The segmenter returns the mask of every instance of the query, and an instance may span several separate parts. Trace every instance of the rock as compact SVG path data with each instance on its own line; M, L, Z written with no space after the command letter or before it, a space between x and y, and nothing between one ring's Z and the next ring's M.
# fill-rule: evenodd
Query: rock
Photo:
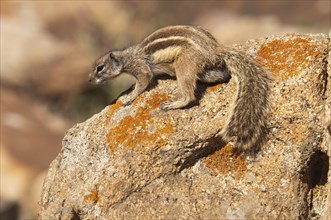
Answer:
M39 210L39 219L240 219L291 219L298 218L327 219L330 215L330 185L331 175L329 171L330 149L330 108L331 102L330 75L330 38L323 34L311 34L303 35L289 34L284 36L253 40L239 47L257 56L261 63L272 72L274 79L271 101L272 111L270 115L268 140L256 156L235 155L231 143L223 143L219 133L226 120L237 86L232 79L229 83L209 87L199 86L200 99L198 104L186 109L164 112L159 109L159 103L175 95L177 83L172 80L160 80L149 90L145 92L130 106L122 106L123 95L115 104L108 107L85 122L76 125L67 132L64 138L61 152L52 163L43 187Z

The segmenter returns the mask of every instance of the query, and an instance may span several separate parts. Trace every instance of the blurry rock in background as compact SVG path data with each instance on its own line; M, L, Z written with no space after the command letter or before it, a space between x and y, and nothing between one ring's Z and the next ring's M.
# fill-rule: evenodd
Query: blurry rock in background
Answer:
M203 23L205 28L209 30L211 33L215 33L214 37L224 44L239 43L243 43L249 39L254 39L258 38L262 36L268 36L277 33L280 35L284 34L298 31L298 28L286 25L283 25L277 17L270 15L260 16L242 15L234 13L229 13L225 11L221 13L217 12L210 12L197 18L196 23ZM218 25L221 21L222 25ZM305 28L301 28L302 30Z
M60 117L53 114L43 105L28 97L15 93L1 87L1 102L0 111L1 119L0 128L1 136L0 145L1 159L0 163L1 179L1 185L0 189L1 201L11 204L17 203L21 208L20 218L29 219L33 217L35 213L37 201L39 200L40 188L42 184L41 180L44 176L44 172L48 167L50 162L55 158L61 147L61 140L65 131L69 128L69 123Z
M268 1L264 2L246 1L194 1L194 5L188 1L177 2L167 1L96 1L1 1L1 63L0 68L1 90L1 137L0 141L1 161L1 171L0 212L1 217L12 215L11 219L20 218L30 219L36 217L36 203L39 199L40 186L49 164L55 158L61 147L61 141L65 131L75 123L86 119L112 102L119 94L133 83L132 77L122 76L103 86L95 87L87 83L87 76L90 71L93 60L110 49L123 48L137 43L159 27L176 24L191 24L205 27L223 44L239 43L251 39L273 34L281 34L287 32L321 32L328 33L330 28L330 1L319 0L317 1Z
M18 7L16 16L2 16L1 23L1 54L5 54L1 58L1 79L2 83L30 90L38 96L64 96L76 91L80 91L87 86L86 76L91 66L91 60L88 59L87 53L81 45L76 41L79 36L74 36L79 34L79 20L70 15L62 15L56 20L43 20L36 14L37 10L28 5L27 7ZM80 22L85 22L82 14Z
M7 220L5 219L11 220L15 220L19 218L19 207L18 203L14 202L10 202L2 200L0 202L0 215L1 219Z

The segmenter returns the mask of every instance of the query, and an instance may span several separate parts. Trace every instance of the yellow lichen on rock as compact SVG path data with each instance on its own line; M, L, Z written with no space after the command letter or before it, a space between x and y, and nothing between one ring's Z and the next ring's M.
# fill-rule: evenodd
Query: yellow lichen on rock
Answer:
M213 92L218 90L222 88L223 86L224 88L224 83L220 83L222 84L219 84L209 87L209 91L212 91Z
M114 153L119 145L123 146L123 149L128 150L132 149L137 150L141 150L156 144L161 145L164 143L165 137L170 134L174 131L172 123L171 121L166 122L154 119L150 113L154 110L159 108L159 102L169 99L168 95L162 93L154 92L149 98L145 98L143 94L139 99L144 102L142 106L137 107L136 112L134 116L128 115L123 118L118 124L118 125L110 129L107 136L107 141L112 152Z
M205 163L206 167L210 169L211 175L215 176L220 173L225 174L225 175L230 173L231 172L234 174L236 178L242 178L247 168L246 166L246 162L245 158L241 155L236 155L232 145L229 144L214 153L210 155L206 158Z
M286 80L290 78L299 74L301 70L303 70L308 67L309 63L313 60L318 56L322 55L322 52L317 46L306 39L298 38L300 37L289 40L282 40L284 39L274 40L261 46L257 54L260 62L263 66L267 67L275 76L279 76L280 80Z
M115 104L112 105L109 110L107 115L110 117L112 117L115 112L122 106L123 106L123 105L122 101L118 99L115 103Z
M94 203L97 203L99 199L99 196L97 191L95 190L89 190L89 192L90 194L84 196L84 201L90 201Z

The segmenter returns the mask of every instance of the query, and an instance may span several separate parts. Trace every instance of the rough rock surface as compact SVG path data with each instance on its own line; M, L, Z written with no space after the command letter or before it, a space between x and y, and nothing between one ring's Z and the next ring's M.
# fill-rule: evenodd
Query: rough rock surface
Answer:
M200 103L186 109L164 112L159 109L159 102L174 96L176 91L176 80L160 80L148 91L144 93L130 106L122 106L121 98L116 102L88 120L75 126L66 133L61 152L52 163L44 183L39 213L39 219L292 219L299 218L326 219L330 217L331 205L330 181L331 125L330 38L325 34L289 35L274 37L250 41L238 47L255 55L263 65L269 68L274 77L271 100L272 110L269 123L270 131L267 142L256 156L235 155L231 143L223 143L219 133L226 120L237 87L233 80L226 84L209 87L199 85Z

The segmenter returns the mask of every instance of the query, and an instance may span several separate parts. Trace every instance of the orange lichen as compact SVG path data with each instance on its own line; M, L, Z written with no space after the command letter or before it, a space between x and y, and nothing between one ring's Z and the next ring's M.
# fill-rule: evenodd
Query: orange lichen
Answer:
M90 201L94 203L97 203L99 200L99 196L97 191L95 190L89 190L90 194L84 196L84 201Z
M105 114L100 114L99 119L95 121L95 125L91 127L88 129L89 131L88 133L92 136L98 133L97 129L95 129L95 127L100 128L104 127L108 127L111 121L112 120L108 120L113 117L114 113L124 104L119 100L117 100L115 104L111 105L108 109L107 113Z
M110 117L112 117L115 112L122 106L123 106L122 100L121 102L119 99L118 99L115 104L112 105L109 110L107 115Z
M132 103L132 106L135 106L139 103L143 102L144 98L145 100L146 94L147 93L143 93L137 97Z
M224 84L219 84L209 87L209 90L214 92L215 91L216 91L224 86Z
M206 167L211 171L211 175L215 176L220 173L225 174L232 173L234 174L236 178L242 178L247 168L246 166L246 162L245 158L241 155L239 155L235 154L234 147L229 144L224 147L206 158L205 163Z
M162 145L164 142L165 136L170 134L174 132L173 126L171 122L165 122L161 123L157 120L156 120L150 115L151 111L159 107L161 101L167 100L169 99L168 95L154 92L149 99L145 98L141 100L143 107L138 107L135 116L128 115L121 120L118 125L110 129L107 136L107 141L112 152L114 153L116 149L121 144L125 150L133 149L137 150L140 149L144 149L152 145Z
M314 44L310 42L306 39L300 38L295 38L287 41L283 40L274 40L266 44L261 46L257 54L258 56L258 60L261 64L269 69L274 74L279 76L281 80L286 80L290 78L299 74L301 70L307 68L310 62L314 59L322 54L321 50Z

